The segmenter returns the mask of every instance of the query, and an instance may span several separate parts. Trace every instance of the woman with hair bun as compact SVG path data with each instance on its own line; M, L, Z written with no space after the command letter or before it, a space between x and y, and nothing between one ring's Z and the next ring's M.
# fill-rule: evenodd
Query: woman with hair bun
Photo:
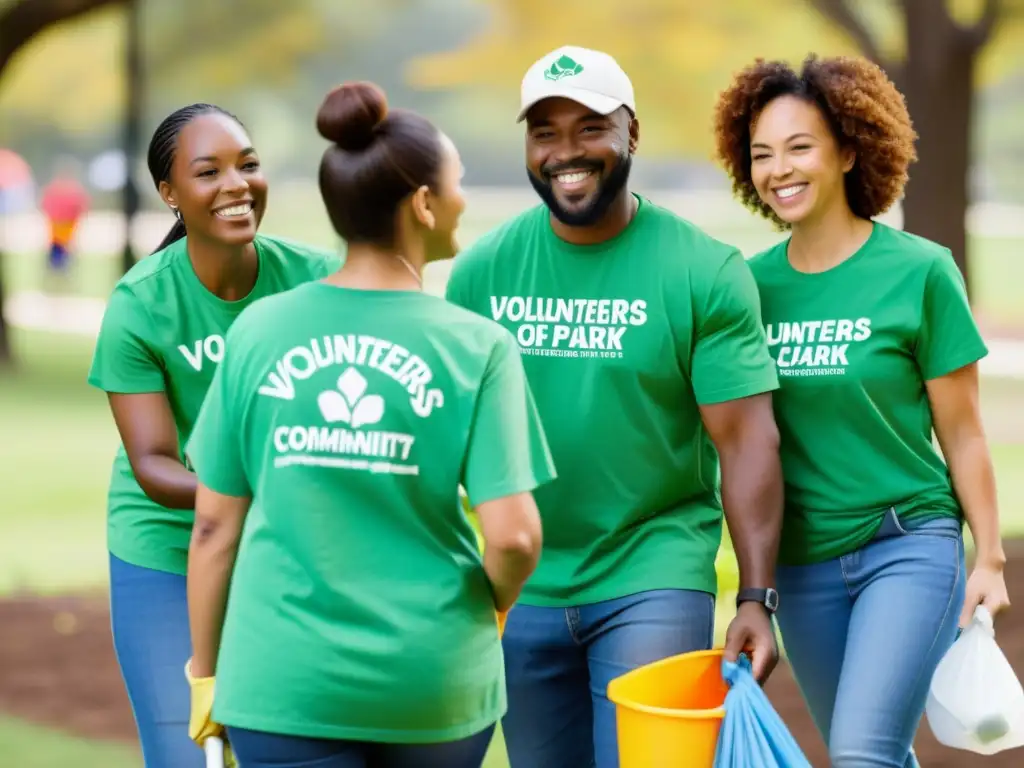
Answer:
M915 768L918 764L911 749L936 665L980 604L994 614L1008 606L993 468L978 406L978 361L988 353L969 307L963 279L946 247L873 220L897 201L907 180L916 136L902 96L879 67L862 58L809 58L797 72L784 62L758 61L738 74L719 100L716 115L717 150L741 201L790 235L749 262L760 291L763 322L782 386L773 399L779 428L786 499L777 574L779 624L789 660L835 768ZM962 526L967 521L978 550L972 574L966 579Z
M200 482L188 571L194 685L217 686L214 707L193 709L193 737L198 741L225 728L234 752L246 768L479 768L506 704L502 652L496 619L512 605L540 557L541 527L531 491L555 476L514 338L500 325L421 291L424 264L455 255L454 233L464 206L459 155L450 140L421 115L388 110L384 94L370 83L348 83L329 92L317 115L318 132L331 143L322 157L318 181L328 216L347 246L345 263L334 275L256 304L232 325L225 354L187 450ZM481 558L473 528L459 505L460 484L478 513L486 550Z

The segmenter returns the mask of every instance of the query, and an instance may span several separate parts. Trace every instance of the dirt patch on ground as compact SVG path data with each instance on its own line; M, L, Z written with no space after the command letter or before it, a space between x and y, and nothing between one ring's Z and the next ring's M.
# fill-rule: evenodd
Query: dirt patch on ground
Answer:
M50 598L18 598L0 602L0 702L0 710L44 724L56 726L81 735L107 739L130 740L135 738L132 714L113 651L108 604L104 596Z
M113 652L106 598L105 597L11 599L0 603L0 710L88 737L125 741L136 739L132 717ZM787 666L780 666L767 687L771 699L814 765L828 768L824 747L812 724ZM1011 596L1019 601L1017 608L999 620L999 642L1019 675L1024 675L1024 542L1015 542L1009 552L1011 560L1006 572ZM922 765L928 768L1019 768L1024 755L1018 750L987 758L942 748L935 742L927 725L922 723L916 746Z

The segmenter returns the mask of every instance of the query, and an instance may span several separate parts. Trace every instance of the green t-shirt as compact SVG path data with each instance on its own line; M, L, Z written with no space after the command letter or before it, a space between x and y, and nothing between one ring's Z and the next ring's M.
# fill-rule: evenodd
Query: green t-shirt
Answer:
M138 262L115 286L105 311L88 380L91 385L110 393L166 393L178 433L179 447L184 446L223 352L226 332L241 311L256 300L329 275L342 263L338 256L281 238L258 235L255 242L259 260L257 283L246 298L232 302L222 300L206 288L194 273L183 239ZM178 574L186 573L187 553L194 516L193 511L168 509L152 501L138 485L122 444L115 455L108 496L108 549L113 555L135 565Z
M758 284L767 339L778 368L781 387L774 400L781 436L786 501L780 563L805 564L829 560L857 550L876 534L889 507L907 521L962 514L946 467L932 440L932 418L925 383L983 358L988 352L971 314L962 277L947 248L876 222L870 238L857 253L833 269L812 275L791 268L787 255L788 239L752 259L751 267Z
M201 482L221 494L252 497L234 572L217 667L216 721L232 726L307 737L411 743L457 740L497 722L506 709L502 650L496 628L493 597L472 526L459 501L460 483L475 504L534 489L556 476L514 341L503 328L432 296L406 291L359 291L314 283L259 303L242 315L229 332L226 353L187 449Z
M535 494L544 523L544 547L539 566L523 592L523 604L562 606L612 599L645 590L672 588L716 592L715 557L721 541L722 517L717 453L702 422L698 407L774 390L778 384L761 325L757 289L743 255L668 211L641 197L635 218L617 238L592 246L572 246L554 235L546 207L537 206L480 239L455 259L447 290L449 300L502 323L516 335L560 478Z

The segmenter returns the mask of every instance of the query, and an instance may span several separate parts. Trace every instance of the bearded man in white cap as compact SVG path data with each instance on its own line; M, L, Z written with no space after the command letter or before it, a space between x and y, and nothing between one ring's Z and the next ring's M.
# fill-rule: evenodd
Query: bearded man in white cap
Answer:
M726 658L749 652L757 678L764 681L779 657L771 617L778 604L774 575L782 509L782 479L771 397L779 382L762 330L757 289L742 253L627 188L640 133L632 81L609 54L583 48L565 47L543 56L522 80L519 122L525 122L527 176L543 203L488 233L455 259L447 290L448 300L500 322L516 334L559 477L534 494L543 518L544 548L539 565L508 616L503 638L509 706L503 725L512 768L612 768L618 765L615 712L606 695L610 680L658 659L713 646L716 585L715 561L725 516L741 570L737 615L727 633Z

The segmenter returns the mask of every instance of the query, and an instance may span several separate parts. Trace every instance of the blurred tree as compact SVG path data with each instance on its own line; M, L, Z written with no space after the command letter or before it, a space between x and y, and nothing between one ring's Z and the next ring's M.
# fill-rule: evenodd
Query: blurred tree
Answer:
M866 4L840 0L809 0L816 9L848 34L862 53L881 65L903 92L920 138L917 145L919 161L914 167L903 204L904 228L949 247L971 290L966 229L966 213L970 199L971 150L976 110L976 91L981 55L998 36L1013 41L1018 56L1024 19L1024 2L1017 0L896 0L880 10L899 13L898 24L873 25L871 16L865 13ZM878 33L877 26L902 32L897 38Z
M428 89L471 88L471 101L479 111L504 103L501 110L489 110L493 118L507 124L516 111L518 87L525 71L538 57L564 44L582 45L607 51L632 75L641 117L643 152L645 156L692 154L708 157L712 147L709 127L714 100L732 72L747 64L754 56L785 57L806 50L806 40L815 40L819 48L852 52L856 50L836 27L793 0L733 0L711 3L700 0L633 0L629 2L585 0L482 0L491 11L489 22L461 48L414 58L406 68L411 84Z
M500 142L518 135L510 124L520 80L527 67L542 54L564 44L584 45L611 52L632 76L641 115L641 140L644 156L707 156L712 146L709 122L715 97L733 72L757 57L801 60L810 48L823 55L862 53L879 61L903 88L920 134L919 156L904 208L908 229L950 246L966 276L964 223L974 87L978 83L1005 75L1024 60L1024 23L1023 0L733 0L709 3L702 0L559 0L479 0L491 11L489 21L461 49L414 58L406 69L411 83L426 89L465 88L464 109L471 104L475 120L489 128L485 141Z
M126 23L125 28L125 48L124 69L126 86L124 95L122 148L128 169L133 168L140 153L142 138L144 105L145 77L143 64L140 13L142 0L125 0ZM122 251L121 272L126 274L136 263L132 239L132 227L140 206L140 197L135 173L130 172L126 174L122 195L122 208L124 217L125 239Z
M367 49L398 15L422 0L372 0L356 13L338 0L247 0L242 11L235 4L205 0L140 0L141 36L147 80L147 122L156 121L172 108L192 100L223 100L229 108L250 103L254 94L274 92L290 97L300 93L306 101L323 96L323 82L308 79L310 62L326 60L338 78L350 67L353 49ZM22 125L43 125L57 121L82 136L108 136L115 129L125 90L123 63L126 17L123 2L79 24L62 26L43 46L33 46L12 70L2 97L2 108Z
M981 94L976 118L978 125L975 142L977 154L974 164L979 169L973 173L975 191L993 199L1024 203L1024 129L1024 67L1015 76L1011 76Z
M59 23L81 16L103 7L115 4L121 0L13 0L8 0L0 6L0 84L2 84L4 71L15 57L33 38ZM0 274L0 365L9 366L13 364L13 356L3 303L4 289L2 274Z
M246 89L294 87L302 70L298 65L312 52L329 45L333 31L322 24L315 9L316 0L296 0L284 4L275 0L248 0L243 14L230 4L200 0L139 0L140 37L148 79L149 111L158 113L187 101L216 99ZM61 26L42 46L33 46L11 71L2 96L5 112L30 125L56 122L84 135L114 131L123 105L125 86L124 54L128 21L124 0L78 24Z
M78 17L107 6L118 5L122 0L4 0L0 5L0 76L18 52L35 37L55 25Z
M408 32L407 16L425 13L431 5L438 20L437 4L474 0L374 0L356 14L335 0L297 0L285 4L271 0L249 0L242 14L228 4L194 0L141 0L141 45L147 81L143 136L170 110L196 100L213 101L238 114L253 128L266 168L277 179L309 178L320 156L317 142L294 142L296 134L312 132L312 117L326 90L340 79L358 74L383 79L398 102L408 103L409 89L402 90L401 64L408 51L442 47L460 41L465 18L447 19L445 36L421 28ZM27 49L8 71L0 98L0 142L13 143L38 168L47 163L55 143L82 156L100 153L121 142L120 120L126 88L124 67L126 14L123 6L113 6L77 23L62 25ZM144 207L159 204L141 163L134 167ZM406 40L388 39L395 28L406 28Z
M5 259L4 253L0 249L0 369L13 365L13 350L10 341L9 330L4 312L4 299L5 287L3 277L3 263Z

